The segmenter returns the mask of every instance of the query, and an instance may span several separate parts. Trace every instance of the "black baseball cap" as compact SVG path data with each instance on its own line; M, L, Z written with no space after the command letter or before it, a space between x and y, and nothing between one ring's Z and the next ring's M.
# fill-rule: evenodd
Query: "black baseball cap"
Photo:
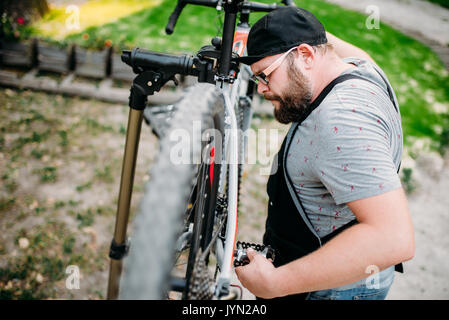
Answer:
M250 65L265 57L285 52L291 48L304 43L314 46L320 44L327 43L327 39L324 27L318 19L310 12L301 8L289 6L277 9L264 16L254 24L249 33L248 37L247 48L248 56L237 58L237 61Z

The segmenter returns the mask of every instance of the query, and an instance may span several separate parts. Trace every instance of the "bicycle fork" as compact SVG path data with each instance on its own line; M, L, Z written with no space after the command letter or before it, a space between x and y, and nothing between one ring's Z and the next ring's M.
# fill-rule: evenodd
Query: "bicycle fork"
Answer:
M146 103L146 96L140 95L132 87L129 106L130 107L122 169L118 203L117 207L116 222L114 236L111 245L109 256L111 258L108 285L107 294L107 299L117 299L119 291L119 283L122 270L123 258L127 253L129 248L129 244L126 237L126 232L129 219L129 213L135 172L136 162L143 118L143 113Z

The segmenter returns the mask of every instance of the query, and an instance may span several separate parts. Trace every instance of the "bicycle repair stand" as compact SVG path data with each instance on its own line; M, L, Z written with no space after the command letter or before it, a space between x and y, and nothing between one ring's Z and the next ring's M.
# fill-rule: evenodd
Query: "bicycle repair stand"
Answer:
M114 236L111 245L109 256L111 260L107 295L107 299L117 299L119 290L119 281L122 269L122 259L128 252L129 244L126 238L126 231L129 218L129 212L135 172L135 168L144 110L147 102L147 96L153 95L155 91L159 91L168 81L172 80L177 85L176 74L189 75L197 77L199 82L206 82L214 84L218 81L230 81L218 77L213 66L215 60L221 56L221 39L214 38L211 45L202 47L195 57L179 56L175 57L166 55L162 62L158 61L157 71L149 70L152 68L151 64L154 53L136 48L132 51L123 51L122 61L133 67L134 73L138 74L133 81L130 91L129 104L130 108L122 170ZM229 57L228 65L235 65L233 69L237 69L236 64L231 62ZM161 59L161 55L157 55L157 59ZM164 71L164 67L168 67L168 71Z
M148 95L153 95L155 91L159 91L162 86L170 80L174 80L177 85L174 75L168 78L159 73L151 71L143 71L134 79L130 90L129 105L130 109L128 119L128 123L125 146L122 169L117 210L115 230L113 239L111 244L109 256L111 259L109 276L107 294L107 299L117 299L119 291L119 283L122 270L122 259L127 254L129 247L129 242L126 237L126 232L129 219L129 214L135 171L136 161L139 144L144 110L146 106Z

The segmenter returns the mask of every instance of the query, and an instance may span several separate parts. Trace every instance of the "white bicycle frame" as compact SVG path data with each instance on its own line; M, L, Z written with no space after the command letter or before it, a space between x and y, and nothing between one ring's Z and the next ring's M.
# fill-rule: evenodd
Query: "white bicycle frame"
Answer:
M246 96L248 83L250 81L251 71L247 65L243 65L235 82L231 85L228 83L216 83L222 91L225 104L225 131L230 134L225 134L224 148L225 152L225 160L220 173L221 177L220 181L223 182L229 165L229 174L227 199L228 199L226 233L223 249L223 241L219 238L217 239L216 248L217 261L221 271L215 290L215 295L219 297L224 292L229 292L229 288L233 262L237 231L238 213L237 209L238 197L238 185L239 145L237 120L235 111L239 108L240 96ZM219 186L219 193L224 194L224 183Z

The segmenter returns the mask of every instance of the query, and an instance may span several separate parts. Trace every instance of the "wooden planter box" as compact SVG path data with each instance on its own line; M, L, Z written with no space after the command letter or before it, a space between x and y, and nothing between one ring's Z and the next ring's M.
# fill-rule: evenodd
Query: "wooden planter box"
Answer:
M70 72L73 68L73 63L74 47L72 45L65 49L60 48L53 46L40 42L38 42L37 47L37 61L39 70L65 74Z
M109 70L109 62L111 51L110 49L106 49L102 51L98 51L86 50L75 46L74 52L75 64L75 74L79 76L102 79L108 76Z
M132 68L128 65L123 62L122 62L120 54L114 53L116 54L112 54L111 59L111 78L116 79L114 80L119 80L132 82L133 80L137 75L133 73Z
M35 63L35 51L36 41L32 40L25 42L9 42L3 39L0 39L0 65L4 66L17 67L31 68Z

